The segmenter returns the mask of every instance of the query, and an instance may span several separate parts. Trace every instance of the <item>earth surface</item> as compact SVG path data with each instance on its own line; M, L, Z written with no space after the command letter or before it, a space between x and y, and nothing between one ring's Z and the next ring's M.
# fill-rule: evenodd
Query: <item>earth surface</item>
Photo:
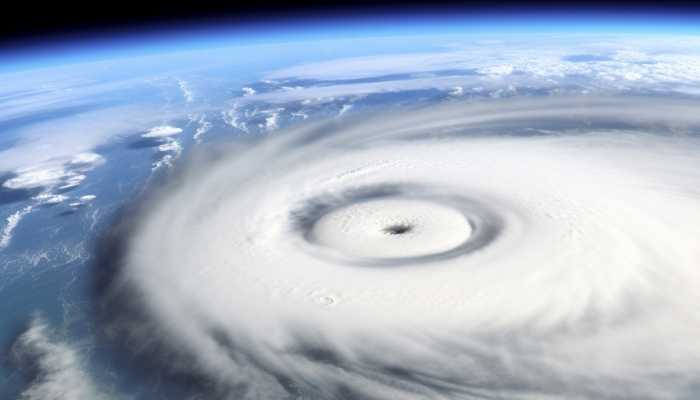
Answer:
M625 385L669 380L679 392L645 386L650 397L692 398L697 383L682 373L696 371L694 362L664 359L668 368L641 376L628 370L609 372L620 380L600 380L593 374L575 379L594 383L582 388L565 380L511 379L503 372L500 388L481 376L470 376L469 385L453 377L441 381L441 368L432 364L433 378L393 365L392 377L404 382L384 391L362 392L370 384L336 384L331 390L298 374L275 375L275 388L260 390L250 376L246 390L220 389L217 378L193 377L179 358L163 358L178 366L174 372L159 364L147 366L151 374L140 373L133 363L144 365L156 351L135 341L116 344L103 315L100 280L106 268L104 250L112 244L109 233L154 186L170 185L182 165L197 163L197 149L213 149L224 159L231 145L286 136L288 131L320 123L326 128L385 115L408 114L433 107L556 99L643 98L665 105L700 100L700 37L695 35L639 33L557 33L537 34L467 33L433 34L405 32L395 36L357 35L351 38L332 36L294 41L294 36L248 44L201 45L181 51L172 48L92 61L89 53L64 65L59 57L52 65L5 68L0 75L0 302L0 339L3 363L0 367L0 397L30 399L319 398L515 398L524 392L535 397L625 398L625 390L606 392L603 382ZM453 218L452 198L442 195L437 219L422 225L423 213L433 213L425 198L438 198L431 192L389 204L398 216L378 217L376 233L384 241L413 240L409 256L455 246L476 233ZM340 258L374 253L374 242L381 258L404 252L404 247L388 247L369 236L355 240L331 233L350 210L327 215L308 235L323 235L317 242L336 244L350 252ZM530 125L509 126L500 130L511 136L559 136L561 127L531 121ZM327 366L327 371L343 370L349 383L356 372L323 348L310 348L308 359ZM422 232L443 222L464 235L447 244L426 242ZM326 306L363 303L359 294L354 303L333 290L314 292L314 301ZM249 163L255 167L251 177L268 177L281 166L271 162ZM163 242L173 235L188 235L175 220L171 231L163 232ZM684 137L698 134L682 123L676 133ZM634 123L616 121L605 126L623 130ZM357 213L377 213L371 200ZM415 216L402 218L402 210L413 207L418 204ZM344 234L352 235L366 228L349 224ZM581 124L597 128L598 120L582 117ZM678 251L694 258L697 252L687 247ZM697 346L688 344L687 354L698 355ZM259 196L259 202L275 202L278 198ZM289 361L287 370L305 369ZM189 208L189 200L182 200L176 207ZM548 158L548 153L535 149L533 154ZM541 109L556 109L554 102L543 105ZM688 329L677 340L687 343ZM246 184L238 182L237 190L246 192ZM304 164L303 157L288 165ZM177 329L164 323L162 329Z

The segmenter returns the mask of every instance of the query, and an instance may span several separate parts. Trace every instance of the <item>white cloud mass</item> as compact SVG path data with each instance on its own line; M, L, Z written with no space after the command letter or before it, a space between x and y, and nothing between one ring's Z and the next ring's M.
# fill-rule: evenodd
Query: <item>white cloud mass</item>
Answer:
M127 250L114 262L122 266L105 298L114 302L112 331L163 356L164 366L206 381L203 398L408 399L448 399L693 398L700 371L700 272L700 206L700 139L697 101L628 97L623 98L571 97L463 102L368 117L307 125L250 146L222 149L220 145L192 161L160 194L154 194L123 239ZM389 247L356 246L353 239L391 243ZM132 303L132 312L117 312ZM431 209L443 217L430 219Z
M27 206L13 213L6 218L5 225L0 232L0 250L6 248L10 243L12 239L14 231L17 226L22 219L23 218L32 211L33 207Z
M101 391L86 372L84 364L75 348L67 343L57 340L47 323L40 316L35 316L29 327L17 340L12 349L15 360L34 377L32 381L19 397L20 400L107 400L107 396Z
M150 129L145 133L141 137L148 138L161 138L173 136L180 134L183 129L175 127L172 126L165 125L161 126L157 126Z

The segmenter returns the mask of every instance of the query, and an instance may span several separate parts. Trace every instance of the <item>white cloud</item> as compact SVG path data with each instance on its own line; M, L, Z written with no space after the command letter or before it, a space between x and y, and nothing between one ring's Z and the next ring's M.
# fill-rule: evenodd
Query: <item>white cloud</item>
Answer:
M464 88L460 86L455 86L455 87L451 89L448 93L452 96L460 96L464 94Z
M168 141L158 146L158 151L163 152L176 152L178 153L182 151L182 147L178 141L174 140L168 140Z
M486 67L481 68L477 70L480 73L487 75L499 76L512 74L515 70L515 66L506 64L504 65L494 65Z
M65 179L65 183L59 186L58 189L64 190L67 189L74 188L81 184L87 177L86 175L80 174L71 174Z
M265 128L269 131L273 130L278 128L279 126L278 122L279 114L278 112L271 112L265 119Z
M40 204L46 204L51 205L60 203L68 199L67 195L58 194L54 194L46 192L47 193L42 193L34 197L33 200L37 201Z
M176 140L170 137L164 137L165 142L158 146L157 150L165 154L158 160L157 160L152 163L152 171L156 171L164 167L172 168L174 164L181 154L183 149L180 143Z
M221 116L225 123L236 129L238 129L244 132L250 132L246 122L243 119L239 113L240 111L240 106L238 103L234 103L231 109L226 111L222 111Z
M307 90L307 98L348 95L405 89L432 88L445 89L449 81L455 86L468 86L476 82L492 80L500 85L521 83L530 87L560 87L572 83L606 90L653 89L655 84L666 90L674 90L674 86L700 86L700 38L637 39L621 36L600 38L531 38L507 41L486 46L467 39L451 50L428 53L410 53L337 59L297 65L270 72L267 77L291 79L307 79L323 81L393 77L388 80L351 84L313 85L302 88L295 87L279 88L272 96L301 98L303 91ZM567 56L582 55L579 61L568 61ZM405 79L397 78L396 74L406 74ZM607 56L587 58L587 54Z
M69 158L78 153L90 151L117 138L142 131L161 121L181 116L185 108L161 107L165 100L157 79L159 72L178 64L169 64L162 61L172 56L165 55L158 57L144 57L126 60L118 60L53 67L0 74L0 124L8 123L9 128L3 130L2 136L12 138L12 147L0 149L0 171L5 172L44 164L49 161ZM181 79L182 88L189 89L188 83ZM172 78L168 78L168 85L173 86Z
M66 177L68 173L63 165L52 165L54 166L36 167L28 168L15 171L17 176L10 179L4 182L3 186L9 189L17 190L18 189L29 189L33 188L55 186L62 182Z
M181 133L183 129L167 125L157 126L150 129L145 133L141 137L148 138L160 138L177 135Z
M309 118L308 114L301 112L293 112L289 114L294 118L300 118L301 120L305 120Z
M464 82L464 79L451 77L435 79L428 78L399 80L365 83L312 86L301 88L280 89L251 96L241 99L241 101L259 101L280 104L295 101L304 101L308 105L334 101L339 97L365 95L377 93L396 92L442 87L451 87Z
M11 349L16 361L24 368L34 376L32 380L20 395L20 400L104 400L108 398L106 394L101 391L90 375L86 371L86 365L79 355L78 350L69 343L57 340L47 324L42 318L35 316L29 327L18 339Z
M90 195L84 195L80 197L79 197L78 201L75 201L68 204L71 207L80 207L85 205L95 200L97 196L92 194L88 194Z
M190 88L189 83L184 80L180 79L179 81L178 79L178 85L186 101L186 102L190 103L194 101L194 95L191 89Z
M116 138L142 131L165 115L170 115L146 105L131 105L105 108L63 118L33 123L10 132L18 138L18 142L11 147L0 151L0 171L12 171L23 168L28 168L59 160L68 160L81 153L93 152L96 146L107 143ZM38 113L42 110L38 108L33 111Z
M195 142L200 143L204 134L209 131L212 127L212 123L206 120L206 115L201 115L197 121L199 125L196 129L193 138Z
M171 154L167 154L158 160L153 162L152 165L152 171L156 171L161 169L162 168L172 168L174 164L173 164L177 157Z
M86 152L84 153L80 153L76 155L71 159L70 164L75 165L90 165L94 166L99 164L103 162L104 158L99 154L92 152Z
M28 206L12 214L6 218L6 222L5 226L0 233L0 250L4 249L9 245L11 240L13 236L13 232L23 217L32 211L32 206Z
M59 160L55 160L40 164L34 166L13 171L16 176L7 180L3 183L3 187L14 190L21 189L30 189L43 187L49 189L53 188L66 189L76 187L86 179L85 173L91 170L104 162L104 158L98 153L80 153L64 161Z
M338 116L342 116L353 108L353 105L351 104L344 104L339 111Z
M529 98L443 104L407 112L401 109L352 122L304 125L238 152L230 151L208 163L192 163L174 186L157 196L128 238L130 243L114 287L135 290L147 315L143 320L128 320L127 329L142 340L164 345L168 362L182 354L182 365L224 387L216 394L244 385L251 390L234 398L336 398L338 393L351 393L360 398L511 398L681 398L700 372L700 321L696 318L700 278L696 237L700 219L699 199L698 138L681 135L698 127L697 101L638 97L600 98L590 96ZM397 217L394 200L444 206L472 216L481 235L493 229L493 238L454 237L447 248L466 242L478 246L456 256L434 251L414 253L413 241L402 242L397 257L348 253L335 240L350 227L373 241L386 223L376 223L372 215L410 221L425 230L435 221L411 205ZM546 125L556 134L507 135L515 126ZM371 200L372 212L333 214ZM679 131L673 138L648 132ZM436 235L452 231L438 225ZM572 135L570 126L582 127Z

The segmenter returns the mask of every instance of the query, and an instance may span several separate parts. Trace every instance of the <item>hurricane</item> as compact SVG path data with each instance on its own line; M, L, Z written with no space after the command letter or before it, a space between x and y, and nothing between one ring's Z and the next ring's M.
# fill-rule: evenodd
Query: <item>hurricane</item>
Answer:
M179 380L185 375L198 383L195 398L398 399L691 398L700 372L700 245L700 154L698 101L680 98L564 96L457 102L299 124L259 140L219 143L200 149L156 189L139 199L108 236L112 269L100 295L106 336Z

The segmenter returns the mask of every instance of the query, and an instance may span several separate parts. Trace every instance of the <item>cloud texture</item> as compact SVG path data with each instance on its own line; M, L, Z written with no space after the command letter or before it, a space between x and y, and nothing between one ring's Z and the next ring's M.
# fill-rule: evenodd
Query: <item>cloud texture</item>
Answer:
M107 400L108 398L98 387L86 371L84 362L79 355L79 351L70 344L57 339L54 333L43 319L37 315L32 320L29 327L17 340L12 348L12 354L15 361L32 377L31 382L20 395L19 400Z
M196 391L205 398L403 399L694 398L700 366L700 318L697 312L700 290L700 206L700 155L698 104L687 100L577 97L458 103L375 116L305 125L260 142L205 149L116 226L102 260L111 267L100 288L105 328L110 337L135 354L145 355L173 380L197 382Z

